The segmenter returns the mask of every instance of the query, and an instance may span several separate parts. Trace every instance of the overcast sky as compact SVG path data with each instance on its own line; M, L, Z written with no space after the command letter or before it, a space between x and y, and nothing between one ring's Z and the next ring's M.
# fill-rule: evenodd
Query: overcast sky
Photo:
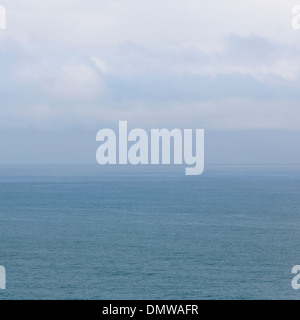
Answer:
M212 163L299 163L300 112L300 32L291 28L291 8L296 4L295 0L150 0L59 0L1 0L7 11L7 30L0 30L0 142L1 154L0 163L24 163L95 162L96 145L95 140L96 132L103 127L115 127L119 120L129 120L129 127L160 128L204 128L207 133L208 161Z

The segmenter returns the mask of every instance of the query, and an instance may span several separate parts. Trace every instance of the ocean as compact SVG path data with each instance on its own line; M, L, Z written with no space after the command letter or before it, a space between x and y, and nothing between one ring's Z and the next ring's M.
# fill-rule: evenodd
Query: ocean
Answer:
M97 166L0 166L0 264L6 268L7 290L0 290L0 299L160 299L300 299L300 291L293 290L291 268L300 264L300 167L271 167L223 166L207 167L202 176L184 176L184 170L159 168L145 171L141 168L126 170L113 170Z

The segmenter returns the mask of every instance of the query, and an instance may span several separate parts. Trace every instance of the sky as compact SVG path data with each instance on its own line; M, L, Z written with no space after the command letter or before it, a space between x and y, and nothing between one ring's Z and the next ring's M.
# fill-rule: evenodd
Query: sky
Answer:
M8 0L0 0L0 5L5 6L7 14L7 29L0 32L0 164L31 163L96 163L95 157L97 146L95 139L98 129L117 126L119 120L127 120L130 128L200 128L206 131L206 164L300 164L300 104L300 30L294 30L291 25L293 6L297 4L296 0L209 0L84 0Z

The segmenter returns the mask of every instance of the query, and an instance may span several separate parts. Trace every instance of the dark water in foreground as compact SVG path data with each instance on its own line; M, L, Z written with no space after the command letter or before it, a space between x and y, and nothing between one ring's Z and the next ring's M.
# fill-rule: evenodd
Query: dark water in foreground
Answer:
M300 168L208 168L203 176L187 178L182 171L173 173L132 171L125 173L104 173L96 167L10 167L0 166L0 264L7 268L7 290L0 292L0 299L300 299L300 292L291 289L292 267L300 262Z

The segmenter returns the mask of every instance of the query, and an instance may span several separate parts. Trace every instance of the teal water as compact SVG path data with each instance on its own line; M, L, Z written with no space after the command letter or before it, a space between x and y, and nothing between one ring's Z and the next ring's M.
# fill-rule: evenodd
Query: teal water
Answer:
M300 263L300 168L263 168L231 167L207 168L204 174L198 177L186 177L183 171L173 172L145 172L132 170L128 172L105 172L97 167L54 167L18 167L0 166L0 265L6 266L7 278L7 290L0 292L0 299L300 299L300 292L291 289L292 266Z

